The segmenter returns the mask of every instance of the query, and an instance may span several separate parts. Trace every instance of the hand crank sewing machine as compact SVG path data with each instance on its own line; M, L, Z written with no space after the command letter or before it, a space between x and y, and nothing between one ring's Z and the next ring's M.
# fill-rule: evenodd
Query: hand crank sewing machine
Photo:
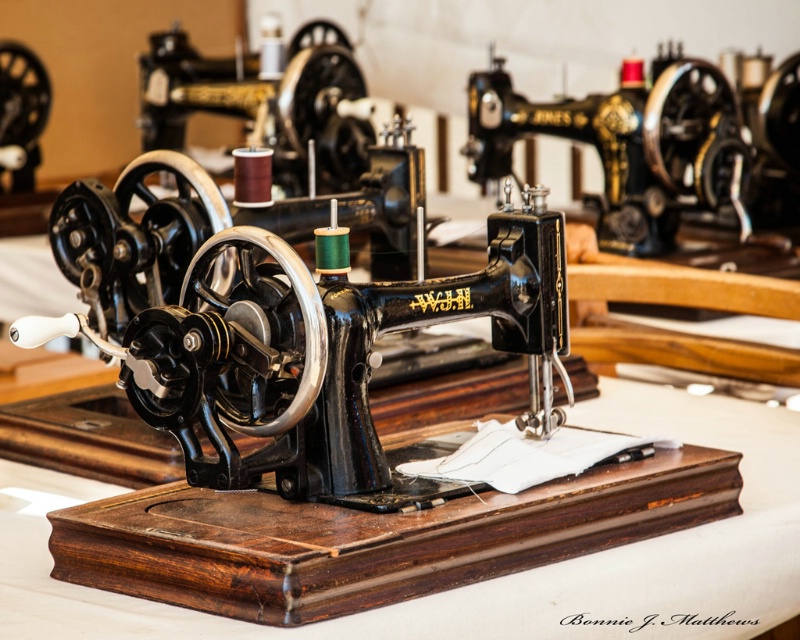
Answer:
M661 254L673 250L682 211L711 211L721 216L734 211L743 238L750 234L751 224L740 197L750 168L750 152L741 138L742 121L735 95L721 70L705 61L661 56L654 61L652 90L646 90L642 60L624 61L619 92L608 95L590 95L582 100L567 99L553 103L532 103L513 91L511 77L503 68L504 60L493 56L490 71L472 73L469 82L469 140L464 152L470 159L469 179L482 184L512 175L512 148L515 141L531 134L552 135L595 145L602 161L605 174L604 201L598 226L598 236L601 249L644 256Z
M183 277L201 245L215 233L241 223L259 226L282 235L291 242L313 241L313 227L325 224L330 198L299 198L269 203L269 175L257 179L258 188L238 189L232 216L212 179L191 158L164 150L146 153L126 168L112 191L94 179L74 182L59 196L52 210L49 233L56 262L89 306L88 327L104 339L120 344L132 319L149 308L178 303ZM521 410L526 404L527 368L522 360L492 349L484 340L468 336L415 332L383 336L379 348L385 359L371 382L374 409L381 434L403 432L431 420L483 415L488 407L499 412ZM93 388L2 408L0 412L0 440L4 457L137 486L173 479L180 463L173 439L155 433L143 446L135 442L142 434L131 411L105 389ZM386 144L369 148L371 170L363 175L362 190L338 195L340 221L355 230L370 232L373 253L372 272L376 281L410 280L422 272L424 252L415 245L425 237L423 208L425 200L423 151L410 144L410 124L398 122L394 131L384 136ZM596 380L580 357L571 357L566 364L575 382L578 400L597 395ZM154 183L166 172L177 185L177 193L160 194ZM96 440L89 450L117 441L104 456L91 455L81 443ZM245 150L236 162L263 161L265 156ZM41 456L41 452L68 449L69 456ZM125 441L127 463L121 464L117 450ZM566 402L564 386L558 385L556 401ZM147 205L143 212L135 210L137 197ZM222 270L218 275L223 282L228 278ZM65 436L78 429L77 437Z
M35 186L35 170L41 163L41 152L38 141L48 121L52 96L49 77L43 64L31 50L20 43L0 40L0 179L8 171L11 180L5 189L0 182L0 193L20 193L33 191Z
M247 145L273 149L275 182L289 195L303 195L308 184L308 144L312 139L318 147L319 162L310 168L321 191L355 188L360 176L368 167L366 148L375 142L375 134L368 119L372 112L372 103L367 97L366 83L355 60L347 36L335 25L325 22L311 22L300 29L287 50L277 21L272 20L265 27L260 55L242 55L236 58L202 58L189 42L188 35L177 27L151 36L151 52L140 57L142 114L139 120L144 151L159 149L184 150L187 118L191 113L201 111L232 116L253 123Z
M81 316L21 319L11 328L11 338L21 346L34 346L57 335L85 335L121 363L120 382L136 412L155 429L175 435L185 455L186 480L48 514L54 528L50 543L56 578L264 624L295 625L361 611L738 514L738 454L686 446L620 465L603 466L514 495L485 491L485 485L402 477L392 469L400 461L452 452L445 437L385 451L373 424L367 383L380 359L374 341L383 334L490 315L495 348L528 355L531 374L530 409L516 418L516 428L542 443L556 442L566 414L553 405L553 368L568 380L560 359L570 352L563 214L546 210L546 189L525 190L522 209L507 206L488 217L488 266L480 272L433 280L356 284L349 282L348 233L338 225L332 200L331 224L316 231L318 283L288 243L269 231L248 226L225 229L208 240L190 262L177 304L144 310L133 318L119 347L99 338ZM240 437L264 443L257 448L240 449ZM231 277L221 280L219 263Z
M366 384L381 359L373 344L383 334L487 315L493 317L493 345L500 350L529 355L542 362L542 391L536 386L536 408L521 418L521 427L543 438L564 422L565 413L553 405L553 367L557 368L572 400L570 380L559 358L569 353L563 214L546 211L545 191L525 192L525 208L490 215L489 267L478 274L416 282L351 284L348 234L334 219L329 228L317 230L319 284L315 284L299 256L277 235L252 227L238 227L215 234L192 259L181 289L180 305L147 309L132 319L120 348L99 339L80 316L67 316L68 335L85 334L107 354L124 360L120 381L137 413L151 426L175 434L184 452L189 485L241 490L257 483L265 472L276 471L278 492L283 496L339 503L350 501L393 511L420 499L392 489L391 473L372 421ZM53 331L40 319L15 322L10 335L18 345L42 344L43 332ZM242 457L226 429L249 435L278 437L274 444ZM198 426L217 452L217 460L210 461L198 439ZM234 276L222 285L217 281L220 261L224 269L234 268ZM236 253L235 265L229 263L230 250Z
M751 212L754 229L796 230L800 203L800 86L798 82L798 70L800 66L800 54L794 54L782 62L777 69L772 70L772 58L759 53L753 56L743 56L737 52L729 52L722 55L721 66L729 70L732 82L737 87L745 122L751 133L755 157L752 173L746 196L748 208Z

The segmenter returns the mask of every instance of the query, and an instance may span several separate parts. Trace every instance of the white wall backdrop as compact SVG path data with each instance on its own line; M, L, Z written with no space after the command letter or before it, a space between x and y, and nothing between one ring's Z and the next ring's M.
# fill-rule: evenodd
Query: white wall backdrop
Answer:
M760 47L778 63L800 49L800 1L792 0L542 0L248 0L250 43L257 43L260 18L269 11L281 16L285 34L290 37L302 23L314 19L328 19L341 25L355 43L357 59L366 77L371 95L457 117L452 124L451 139L454 145L466 141L466 124L457 120L466 114L466 85L469 72L488 67L488 43L495 40L498 54L505 57L517 91L534 101L545 101L564 91L564 70L568 95L579 98L589 93L614 91L622 59L634 53L648 60L656 54L658 42L681 41L687 55L718 62L721 51L733 48L753 55ZM566 144L539 139L539 174L556 192L567 191L568 179L562 175ZM587 182L601 180L599 162L594 153L587 153ZM452 171L461 177L467 164L462 160ZM454 182L453 189L474 189L472 185Z

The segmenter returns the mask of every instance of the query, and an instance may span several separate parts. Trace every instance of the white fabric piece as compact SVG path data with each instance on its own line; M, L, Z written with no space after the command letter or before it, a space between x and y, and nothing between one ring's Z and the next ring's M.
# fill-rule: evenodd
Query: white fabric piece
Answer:
M396 467L399 472L409 475L468 482L485 482L498 491L514 494L541 483L571 475L578 475L593 465L626 449L653 444L663 448L680 448L680 442L659 436L635 436L567 427L558 429L549 440L539 440L525 437L512 421L505 423L492 420L484 423L477 423L478 432L451 455L435 459L405 463Z

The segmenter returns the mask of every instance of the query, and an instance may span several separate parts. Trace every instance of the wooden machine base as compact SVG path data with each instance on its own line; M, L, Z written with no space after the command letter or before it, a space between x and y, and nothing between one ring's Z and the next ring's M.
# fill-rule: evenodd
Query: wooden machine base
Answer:
M185 478L182 452L172 434L157 431L144 424L132 410L124 393L110 385L85 389L0 407L0 457L24 463L134 488L174 481ZM499 413L517 413L527 409L529 402L527 362L520 358L496 366L467 370L370 391L372 413L381 439L441 422L478 418L489 411ZM581 357L570 357L565 361L578 401L598 396L597 380ZM559 386L555 402L565 403L565 393ZM247 446L238 441L241 449Z
M260 624L292 626L350 614L540 566L740 514L738 498L743 483L738 470L740 454L685 445L682 450L658 449L652 458L624 464L595 467L581 475L550 482L513 496L492 491L453 500L431 509L399 514L374 514L321 504L285 502L275 494L259 492L224 493L173 483L50 513L53 530L50 541L56 579L149 599Z
M47 233L49 214L53 204L60 191L52 189L43 191L0 195L0 236L5 237L40 234Z

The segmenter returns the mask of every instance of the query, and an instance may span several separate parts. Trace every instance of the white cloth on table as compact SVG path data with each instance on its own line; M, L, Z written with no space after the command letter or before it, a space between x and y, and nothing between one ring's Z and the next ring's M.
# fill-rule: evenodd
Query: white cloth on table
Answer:
M397 470L403 474L467 482L485 482L498 491L513 494L553 479L579 474L595 464L627 449L653 444L666 448L678 448L682 445L677 441L658 436L635 436L569 427L560 428L547 440L539 440L526 437L512 421L505 423L492 420L484 423L477 422L478 432L455 452L446 457L405 463L398 466Z

